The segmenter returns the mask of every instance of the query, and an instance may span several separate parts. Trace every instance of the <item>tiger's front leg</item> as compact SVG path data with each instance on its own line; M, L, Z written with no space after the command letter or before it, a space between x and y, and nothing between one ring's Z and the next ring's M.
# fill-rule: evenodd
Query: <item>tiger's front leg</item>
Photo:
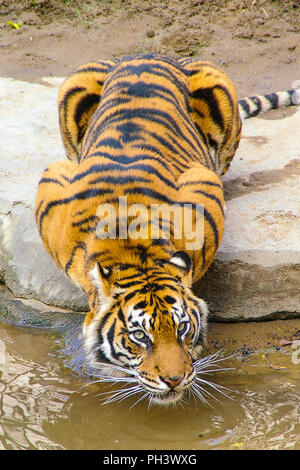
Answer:
M69 211L70 207L68 203L72 197L72 190L71 188L73 175L78 167L76 163L66 160L62 160L53 163L45 170L39 183L36 201L35 212L37 227L44 245L46 249L61 269L65 270L65 265L72 247L67 233L70 220L70 216Z
M222 182L217 174L200 164L199 166L191 168L182 174L178 180L178 202L188 201L199 206L202 210L203 223L202 228L203 232L202 243L197 249L191 251L187 250L193 262L193 283L201 278L212 262L216 254L222 240L224 231L224 215L226 207L224 199L223 186ZM188 246L186 237L183 242ZM185 249L185 246L181 246L177 249Z
M62 160L51 164L44 172L40 181L36 201L35 214L37 226L44 245L46 249L56 263L77 286L84 289L89 299L90 311L86 316L84 324L86 327L93 318L97 302L97 295L95 286L91 282L90 277L85 268L85 257L87 249L88 239L87 235L83 232L81 233L76 225L74 227L74 216L84 210L78 197L78 187L76 184L76 176L80 167L77 163L69 160Z

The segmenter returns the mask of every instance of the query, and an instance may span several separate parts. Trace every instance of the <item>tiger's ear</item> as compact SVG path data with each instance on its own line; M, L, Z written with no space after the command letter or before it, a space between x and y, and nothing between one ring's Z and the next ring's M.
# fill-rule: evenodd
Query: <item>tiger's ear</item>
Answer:
M192 265L192 262L190 257L189 254L184 251L177 251L172 257L169 261L172 264L182 269L188 273L191 269Z
M97 279L100 276L105 279L108 280L112 273L112 268L108 267L104 267L97 261L92 271L91 270L92 275L96 275Z
M97 260L94 267L90 272L92 284L97 288L100 301L102 302L110 296L111 290L111 285L110 280L112 273L112 268L103 267Z
M192 278L192 262L191 258L187 252L183 251L178 251L173 254L173 255L169 261L170 264L180 269L181 272L183 272L184 276L188 281L189 284L191 284Z

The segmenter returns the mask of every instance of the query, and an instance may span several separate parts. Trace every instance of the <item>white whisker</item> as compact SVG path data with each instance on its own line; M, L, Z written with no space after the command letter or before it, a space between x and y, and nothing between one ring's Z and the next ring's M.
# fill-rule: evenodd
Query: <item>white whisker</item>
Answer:
M103 376L98 380L95 382L102 382L115 383L115 384L120 382L131 383L136 383L137 381L137 379L132 377L115 377L107 376Z
M174 405L175 407L178 403L182 408L183 409L184 409L186 404L187 404L187 400L186 400L183 395Z
M217 372L232 370L236 370L233 368L218 368L216 369L205 369L202 371L203 370L197 371L196 369L196 373L205 374L211 375L209 374Z
M212 406L210 404L203 395L204 391L198 384L194 383L193 383L191 387L191 392L195 398L201 399L199 400L206 405Z
M212 398L216 401L221 404L221 401L214 395L206 389L203 387L202 387L197 383L195 383L194 386L197 387L197 388L201 394L205 394L208 397ZM207 403L211 406L212 406L208 401Z
M89 382L80 386L79 390L83 390L82 389L87 387L93 384L99 382L97 381L93 381Z
M122 401L131 396L144 391L144 388L139 384L132 387L131 387L119 390L115 392L112 392L112 395L103 402L102 405L108 404L117 401Z
M91 364L96 370L100 370L103 374L110 375L105 373L106 370L113 371L117 371L130 376L134 376L137 374L132 369L121 366L120 365L103 363L95 362L91 363Z
M232 399L232 397L231 397L224 392L223 391L223 390L227 390L229 392L233 392L233 390L229 389L228 388L216 383L205 380L198 377L196 377L196 381L207 385L211 387L218 392L223 395L227 398ZM205 391L208 393L209 393L206 389Z
M224 361L233 357L236 357L236 354L235 354L222 358L219 357L222 351L223 350L220 350L215 353L205 357L199 359L193 363L194 369L195 367L196 372L200 372L201 371L207 367L217 367L217 363ZM231 370L234 368L223 368L221 369L216 369L219 370Z
M121 395L122 395L129 392L141 389L141 387L138 383L137 385L122 388L115 391L109 392L102 392L101 395L104 394L110 393L111 395L113 392L114 396Z
M113 385L119 383L137 383L137 379L134 377L123 377L107 376L103 375L98 378L97 379L82 385L79 389L82 389L89 386L94 384L109 383Z
M97 396L110 395L115 394L113 395L122 394L128 390L129 390L135 387L127 387L127 389L124 385L123 388L118 388L120 389L114 390L104 391L97 394ZM113 387L113 384L110 384L110 387Z
M148 410L152 407L155 402L153 398L153 393L150 393L148 401Z
M221 404L221 401L216 397L210 391L202 385L210 387L214 390L226 397L232 399L229 395L224 392L224 390L229 392L233 392L233 391L223 386L202 378L203 375L210 375L216 372L220 372L229 370L233 370L234 368L219 367L219 362L229 359L236 356L236 354L222 358L220 355L222 351L221 349L215 353L205 357L197 360L193 364L196 374L194 382L191 386L191 391L194 397L196 397L202 401L202 402L211 406L206 397L212 398Z
M131 410L131 409L144 399L148 397L150 394L151 393L146 391L142 396L137 399L129 409Z

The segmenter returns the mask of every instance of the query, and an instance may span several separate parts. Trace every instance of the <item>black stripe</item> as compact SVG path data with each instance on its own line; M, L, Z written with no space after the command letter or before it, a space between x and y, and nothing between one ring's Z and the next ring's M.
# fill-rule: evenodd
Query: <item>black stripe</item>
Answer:
M117 80L114 86L110 87L109 92L115 88L119 89L123 88L127 95L136 98L152 98L157 97L169 102L173 104L177 107L181 106L175 94L168 88L158 83L147 83L142 80L140 80L134 83L130 81L125 81Z
M278 104L279 100L277 93L272 93L270 94L266 94L265 97L269 102L271 105L272 109L274 109L278 108ZM251 97L250 99L252 99Z
M221 90L226 93L227 97L229 97L227 90L221 86L214 86L216 87L204 88L200 88L196 90L192 93L192 97L197 99L201 99L206 101L209 108L210 113L214 121L221 129L223 132L225 129L225 125L222 113L221 112L219 104L219 100L216 97L214 91L216 88ZM232 103L232 100L229 101Z
M202 156L204 157L205 161L206 164L208 168L215 168L215 163L209 152L206 151L208 150L204 150L202 146L203 151L202 152ZM209 146L208 137L207 133L203 131L197 122L194 122L195 127L200 136L207 147ZM196 112L199 114L197 110Z
M249 105L246 99L240 99L238 102L239 106L242 108L246 115L246 117L250 117L251 116L250 109Z
M217 183L209 181L197 180L193 180L195 181L190 181L181 183L180 186L180 187L186 185L207 185L211 186L218 187L221 189L223 189L223 187L222 183Z
M141 187L138 187L134 188L127 188L124 190L124 194L132 194L141 195L162 201L166 202L167 203L171 203L171 200L166 196L150 188L144 187L146 188Z
M36 207L35 216L37 219L38 215L38 214L41 207L44 202L44 199L42 199L39 204L37 208Z
M116 319L113 322L112 326L109 329L106 336L111 349L111 354L114 359L118 359L119 355L116 352L114 346L115 333Z
M79 180L90 174L97 173L107 172L111 172L115 170L121 172L125 172L133 170L139 170L144 173L149 174L155 175L162 181L173 189L177 189L176 183L163 176L157 169L152 166L148 165L144 163L133 164L128 167L121 166L120 163L105 163L107 164L93 165L87 170L81 173L79 173L70 180L70 183L74 183L74 182ZM90 184L94 184L102 181L109 182L108 179L105 179L106 177L99 176L99 180L96 179L90 182ZM149 157L146 155L142 155L135 158L138 161L143 158L147 159L150 158L153 160L157 161L157 159L153 157ZM135 178L135 182L137 179L133 176L128 176L128 178ZM125 177L121 176L121 181L122 183ZM145 181L146 182L150 182L149 180Z
M170 163L175 166L174 162L178 164L180 169L184 168L188 169L189 165L184 163L183 160L178 161L177 157L176 159L176 154L178 157L178 153L176 149L170 142L160 135L154 132L147 131L147 133L150 137L150 138L154 139L167 149L169 150L172 156L172 159ZM157 157L153 159L157 160Z
M195 149L194 142L191 141L182 136L178 136L179 138L180 139L176 138L171 134L172 135L168 135L169 138L177 148L181 151L181 155L185 155L188 161L189 160L199 161L199 151L194 151ZM197 142L200 148L202 154L204 155L206 151L203 147L203 143L202 143L198 141L199 142ZM180 140L185 140L188 144L190 148L184 148L186 147L180 144ZM197 134L197 140L199 140L199 136Z
M128 289L130 287L137 286L143 283L143 281L142 279L138 279L140 280L131 281L123 283L122 280L116 283L120 288L123 288Z
M95 104L99 104L101 96L98 94L93 93L89 93L84 95L77 104L75 109L74 118L75 121L78 129L77 142L78 144L82 140L85 134L86 128L86 124L84 127L80 126L80 121L83 114L90 111L90 110Z
M214 234L216 248L215 246L215 252L216 252L219 245L219 233L217 227L213 218L211 214L207 211L205 207L204 208L204 217L209 223L212 229Z
M90 216L85 218L77 222L72 222L72 225L73 227L80 226L91 221L99 220L99 217L92 215Z
M167 163L165 163L155 156L150 155L146 154L138 154L132 157L128 157L128 156L124 154L120 155L114 155L101 151L97 151L87 156L87 158L100 157L108 159L121 165L124 167L126 164L127 168L125 169L134 167L134 163L138 162L142 162L145 160L151 160L164 166L170 171L170 165L168 168ZM183 158L179 163L175 157L176 148L172 147L173 151L172 152L172 161L169 163L175 166L177 165L173 162L178 162L178 167L181 172L183 168L189 169L189 165L183 163ZM163 140L161 137L157 140Z
M251 116L253 117L259 114L262 108L262 104L260 98L255 96L254 97L250 97L249 100L255 105L256 109L251 112Z
M92 262L96 260L100 257L104 255L106 255L110 253L111 252L107 249L103 249L105 250L95 252L88 256L86 263L86 266L89 266ZM101 263L103 263L103 259L102 258Z
M103 115L105 113L116 107L119 107L120 105L130 103L130 97L125 97L127 96L121 97L120 96L116 97L112 96L112 97L108 94L103 94L101 100L101 106L98 107L94 114L95 118L93 121L93 125L96 125ZM93 126L90 127L93 129Z
M124 58L124 65L119 67L112 75L109 82L116 80L120 75L123 79L125 74L130 77L133 75L140 77L142 73L148 73L156 78L160 78L163 77L171 81L178 89L182 96L186 98L186 104L187 108L189 105L187 97L187 91L185 86L178 78L178 77L168 65L170 65L175 69L182 71L179 63L171 58L160 56L156 54L151 55L144 55L140 57L130 57ZM140 59L143 61L138 64L134 64L130 63L131 59L135 61Z
M164 246L166 248L167 245L170 245L170 241L165 239L157 238L159 239L153 239L152 241L152 245L159 246ZM164 260L159 260L157 261L161 262Z
M84 74L87 72L95 72L101 74L107 74L117 63L117 61L113 60L109 60L114 63L113 64L107 63L104 62L106 61L93 62L92 65L87 64L80 67L70 76ZM103 84L103 82L99 82L99 84Z
M202 250L202 264L201 269L205 269L204 268L206 264L206 243L205 238L203 243Z
M78 150L75 142L73 142L72 136L69 130L69 127L66 122L67 121L67 117L65 117L69 114L68 107L68 102L71 97L76 94L81 93L85 91L85 87L72 87L64 96L62 100L60 101L59 106L59 118L60 122L62 125L63 129L62 134L65 134L64 141L68 143L68 144L72 149L75 154L76 154L78 162L79 162ZM62 113L61 109L62 107L64 112L63 117L61 113Z
M125 167L119 163L106 163L93 165L87 170L83 172L77 174L71 179L69 181L71 184L79 180L92 173L111 172L115 170L121 172L125 172L131 170L141 170L142 172L154 174L163 179L164 178L159 171L155 169L155 167L149 165L143 162L144 158L146 160L150 159L163 164L164 168L170 171L168 167L165 162L161 162L155 157L150 156L141 154L133 158L130 162L138 161L139 163L135 164L131 164L130 167ZM166 183L172 186L173 183L169 180L165 178ZM98 156L97 152L96 154L91 154L91 157ZM100 152L99 156L103 154Z
M122 277L122 282L130 280L137 278L141 279L141 274L140 272L136 272L136 273L131 275ZM130 265L130 269L131 268L135 269L135 267ZM124 271L124 266L122 266L123 268ZM128 266L127 270L129 268Z
M68 261L65 265L65 267L64 269L66 273L67 274L72 265L74 256L77 250L80 249L84 250L86 254L87 252L86 245L84 242L76 241L76 245L74 246L72 250L71 255Z
M71 181L71 179L65 175L61 173L60 175L66 182L70 183Z
M135 183L139 182L142 183L152 183L152 181L146 178L132 175L125 175L127 176L120 175L120 177L108 176L100 176L97 178L88 182L91 185L101 183L109 183L115 185L121 185Z
M118 317L120 321L121 321L124 326L126 326L126 323L124 314L121 307L120 306L118 313Z
M63 187L64 187L64 186L60 181L55 178L42 178L39 182L39 184L46 183L51 183L58 184Z
M295 92L295 91L299 91L295 89L291 89L287 91L287 93L289 96L290 100L290 104L293 105L297 103L292 100L294 99L292 99Z
M128 293L129 294L125 295L124 299L126 303L127 302L132 298L137 295L137 291L132 291L134 292ZM129 282L128 284L130 284ZM131 284L133 284L132 282Z
M42 213L40 217L39 223L40 229L41 230L42 223L44 218L49 212L52 208L58 205L63 205L76 200L83 200L99 196L105 194L112 194L114 190L110 189L91 189L89 190L88 190L77 193L71 197L53 201L49 202L46 207Z
M119 143L121 142L117 139L110 137L112 138L105 138L99 141L98 140L97 146L99 147L104 146L108 146L115 149L121 149L124 147Z
M200 190L194 190L194 194L195 193L201 194L210 199L215 201L219 206L222 213L224 216L224 212L223 207L219 198L216 196L212 194L211 194L199 189Z
M112 312L110 311L106 313L101 320L100 324L99 325L97 335L98 339L97 344L101 346L102 345L104 341L102 333L102 331L107 321L110 317Z
M67 101L74 95L81 92L85 91L85 88L76 86L77 87L73 87L66 92L64 96L59 105L59 109L63 107L65 110L67 107Z
M217 154L219 146L219 142L214 139L209 132L207 132L208 146L209 147L211 147Z
M147 307L147 303L144 299L143 301L140 301L136 304L134 306L135 309L145 309Z
M121 271L125 271L129 269L136 269L134 268L141 269L138 266L126 263L121 263L119 264L118 265L118 269Z
M166 157L164 153L160 151L158 147L149 143L142 141L143 142L133 143L132 147L140 150L153 152L155 156L147 154L143 157L143 154L139 154L141 155L141 159L149 159L153 160L161 165L170 173L172 173L172 171L169 165L164 161ZM158 157L162 157L161 161ZM153 139L147 139L151 141ZM175 166L173 162L171 163Z

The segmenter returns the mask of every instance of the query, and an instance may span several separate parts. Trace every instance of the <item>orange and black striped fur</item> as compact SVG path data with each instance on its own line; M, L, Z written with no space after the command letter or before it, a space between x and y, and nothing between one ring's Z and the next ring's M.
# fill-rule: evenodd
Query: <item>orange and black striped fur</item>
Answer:
M205 302L192 294L191 285L204 274L214 258L223 236L225 204L220 176L226 172L238 146L241 134L240 107L233 84L221 70L210 63L187 58L171 59L155 53L117 61L107 60L83 65L62 84L58 97L60 128L68 160L55 162L46 169L39 184L36 206L36 220L44 245L56 262L74 282L85 290L89 298L90 310L84 322L85 343L89 360L94 364L112 364L134 376L142 390L146 391L154 402L161 404L177 401L196 379L193 361L201 350L206 331L207 309ZM197 207L203 207L202 219L204 234L203 243L197 249L187 250L186 238L175 238L175 218L171 216L170 237L151 238L147 212L154 203L168 207L188 205L195 228ZM127 207L141 203L146 209L139 220L148 230L143 238L119 236L125 221L119 215L120 196L126 199ZM114 237L98 237L97 226L100 222L99 207L109 203L117 215ZM164 223L162 215L159 220L160 231ZM129 213L126 223L134 220ZM244 113L250 105L244 102Z

